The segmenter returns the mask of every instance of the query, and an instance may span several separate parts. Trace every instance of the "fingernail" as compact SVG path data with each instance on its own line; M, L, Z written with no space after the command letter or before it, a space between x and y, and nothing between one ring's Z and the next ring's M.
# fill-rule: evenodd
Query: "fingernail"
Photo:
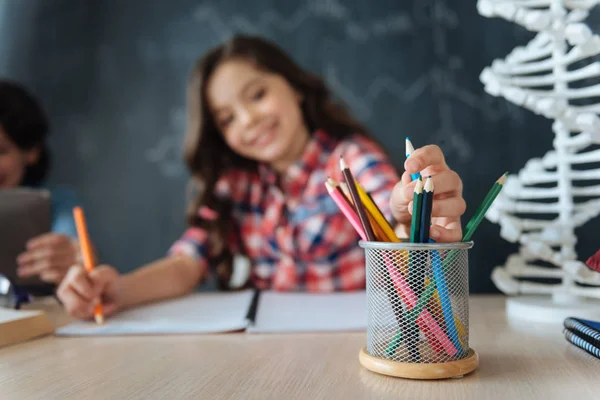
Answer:
M420 171L420 165L417 160L408 159L405 163L405 169L409 172L416 172Z

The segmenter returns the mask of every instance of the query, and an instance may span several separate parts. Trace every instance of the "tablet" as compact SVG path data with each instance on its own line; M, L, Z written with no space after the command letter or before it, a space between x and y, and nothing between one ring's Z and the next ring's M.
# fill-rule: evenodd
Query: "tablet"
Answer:
M0 273L6 276L14 282L25 287L31 285L36 286L45 284L38 278L18 278L16 272L18 255L25 251L27 241L39 235L49 232L51 228L51 197L49 191L41 189L16 188L14 189L0 189Z

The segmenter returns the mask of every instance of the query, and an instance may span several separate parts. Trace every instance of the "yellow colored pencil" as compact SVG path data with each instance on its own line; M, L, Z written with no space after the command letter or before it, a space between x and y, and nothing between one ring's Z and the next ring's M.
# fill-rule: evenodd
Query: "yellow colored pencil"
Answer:
M359 183L355 180L356 187L362 202L367 209L373 216L377 222L386 234L390 241L395 242L400 242L393 229L383 215L379 209Z

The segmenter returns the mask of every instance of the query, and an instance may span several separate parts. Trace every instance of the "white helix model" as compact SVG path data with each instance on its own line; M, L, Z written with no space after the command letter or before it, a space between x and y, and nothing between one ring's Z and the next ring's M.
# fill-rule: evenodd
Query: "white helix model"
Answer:
M590 270L578 259L575 247L577 240L574 230L600 214L600 186L592 181L600 181L600 167L585 168L586 163L600 163L600 151L589 148L600 143L600 68L600 39L584 22L590 9L598 4L600 0L478 0L478 12L485 17L500 17L519 24L538 34L525 46L516 48L503 60L494 60L491 66L484 69L480 77L488 94L498 96L554 121L552 127L554 134L553 149L540 158L530 159L517 175L510 175L503 189L486 216L491 221L500 225L502 238L520 245L520 253L509 255L505 265L495 267L491 279L502 292L515 296L507 300L508 315L529 320L561 322L567 316L600 318L600 275ZM560 283L540 282L549 278Z

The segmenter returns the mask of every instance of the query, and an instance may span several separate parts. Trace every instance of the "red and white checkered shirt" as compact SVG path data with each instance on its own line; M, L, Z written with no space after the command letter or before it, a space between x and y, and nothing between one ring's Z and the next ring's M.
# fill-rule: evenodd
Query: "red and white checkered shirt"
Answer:
M370 139L357 135L341 140L333 138L322 131L316 131L311 139L301 160L289 167L286 173L279 178L271 168L261 164L256 172L239 170L230 172L218 182L216 189L218 193L231 199L233 208L233 217L251 265L250 278L257 288L284 291L296 291L303 290L313 292L348 291L365 289L365 259L364 250L358 246L359 236L331 198L324 184L327 178L331 177L339 182L343 180L338 161L342 155L355 178L371 196L388 220L392 219L389 203L393 187L399 180L397 172L382 149ZM194 257L208 271L207 254L211 254L207 232L197 227L190 227L170 249L169 254L184 254ZM232 251L240 247L235 243L231 243Z

